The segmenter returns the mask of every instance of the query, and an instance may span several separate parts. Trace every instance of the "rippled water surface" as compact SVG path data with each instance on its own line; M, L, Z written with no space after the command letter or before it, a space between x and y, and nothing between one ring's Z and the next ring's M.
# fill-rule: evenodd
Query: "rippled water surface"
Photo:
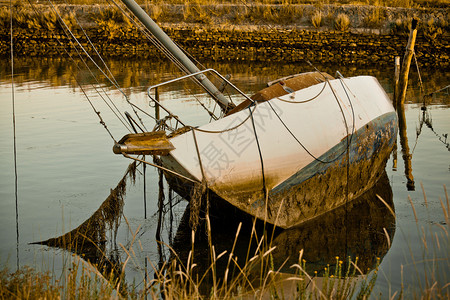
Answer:
M94 83L87 71L77 71L74 65L63 59L33 58L16 58L15 79L12 87L9 61L2 58L0 72L0 131L2 139L0 146L0 227L0 262L12 268L27 265L61 274L71 254L57 247L49 247L30 243L46 240L70 231L89 219L105 201L124 175L130 162L112 152L113 140L101 124L85 95L97 109L116 141L128 132L110 111L103 100L108 95L120 111L132 111L120 91L101 78ZM448 134L450 130L449 94L442 92L429 97L424 111L416 72L412 71L405 115L409 149L414 187L408 191L404 157L400 140L386 167L386 175L375 187L344 211L335 211L296 229L277 233L274 243L280 248L274 255L274 260L295 263L299 250L304 249L310 271L319 270L335 260L335 256L358 254L362 268L374 268L377 257L381 259L381 267L375 288L375 294L391 295L400 288L402 282L412 289L425 288L426 281L450 282L448 223L444 211L449 212L449 203L443 186L450 184L450 158ZM146 173L146 212L143 200L144 190L143 169L139 165L135 185L128 178L123 207L118 208L119 215L101 219L108 224L121 223L114 238L108 227L97 225L93 230L107 229L100 234L107 240L106 255L125 255L119 244L130 246L135 231L143 247L136 246L136 257L126 270L127 279L142 283L142 273L146 265L145 257L155 264L170 257L166 248L159 252L155 237L158 221L158 173L148 166ZM173 78L180 74L167 62L109 61L110 68L123 92L135 103L147 108L146 87ZM214 64L209 65L224 74L232 74L231 81L246 93L251 94L264 87L266 82L288 75L312 70L306 65L267 65L239 63ZM185 202L174 196L171 210L168 204L169 195L166 189L162 239L181 254L189 249L190 229L186 227ZM200 124L209 120L209 115L196 116L199 105L185 94L186 85L180 84L162 92L162 102L184 120ZM391 95L393 70L372 68L362 69L329 65L316 67L331 74L338 70L346 76L365 74L376 76L387 92ZM215 223L217 249L224 249L232 243L237 225L235 217L225 215ZM424 93L430 93L448 85L449 71L422 70ZM13 97L15 105L18 185L16 214L12 114ZM396 218L377 199L377 194L393 205ZM247 247L244 228L237 252L246 253ZM200 249L197 260L202 261L202 253ZM154 127L149 121L147 129ZM434 273L434 278L425 277ZM147 110L153 114L153 108Z

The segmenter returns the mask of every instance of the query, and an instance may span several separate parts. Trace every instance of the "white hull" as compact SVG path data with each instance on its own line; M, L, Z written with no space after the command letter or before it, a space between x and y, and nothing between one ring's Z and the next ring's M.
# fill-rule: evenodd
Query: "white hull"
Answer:
M325 82L261 103L214 122L202 126L195 130L195 139L193 131L171 138L171 142L175 148L168 156L161 156L163 164L170 169L207 184L208 188L220 197L242 210L282 227L290 227L340 205L349 197L342 193L336 194L336 200L329 201L321 208L310 203L311 209L307 211L300 200L292 197L292 193L300 194L295 187L304 183L319 174L330 176L327 180L333 180L336 186L327 193L342 191L344 163L347 159L347 135L351 141L349 148L351 171L358 172L361 167L370 167L384 168L384 162L391 149L396 132L396 114L386 94L374 77L362 76L347 79L330 81L331 88ZM349 189L355 196L374 185L378 170L370 170L359 183L368 187ZM270 193L267 205L264 200L264 188ZM303 201L319 201L311 194L311 198ZM315 183L314 189L327 190ZM330 170L340 170L336 174L331 175ZM322 194L311 189L310 193ZM304 102L315 97L314 101ZM382 157L377 153L382 150Z

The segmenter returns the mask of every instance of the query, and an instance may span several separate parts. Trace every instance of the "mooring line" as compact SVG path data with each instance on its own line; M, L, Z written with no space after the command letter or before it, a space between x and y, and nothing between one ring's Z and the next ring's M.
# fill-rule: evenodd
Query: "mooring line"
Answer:
M76 16L76 11L72 8L72 12L76 22L82 31L87 40L98 57L103 64L106 69L109 73L110 77L106 77L125 97L128 101L126 94L121 88L119 84L114 76L112 72L100 54L95 46L92 42L84 28L81 25L81 24ZM125 118L114 102L109 96L103 88L101 88L103 92L116 110L119 115L124 119ZM94 79L99 83L97 79L88 66L86 65ZM104 99L105 102L121 121L122 120ZM96 91L101 97L103 100L103 96L100 95L100 92ZM61 18L60 23L65 22ZM64 0L65 4L68 5L67 1ZM78 54L80 57L81 58L81 54ZM61 26L67 28L67 26ZM93 60L93 58L90 59ZM68 38L67 34L66 35Z
M147 215L146 194L146 165L147 164L143 163L143 192L144 210L144 219L147 219ZM145 156L144 154L143 159L145 162Z
M127 8L126 12L115 0L110 0L125 17L128 18L131 23L133 23L140 32L175 65L181 71L186 74L189 74L190 72L161 42L144 26L142 26L142 23L137 21L131 16L127 12L131 11ZM198 64L205 69L205 67L196 60L179 45L174 42L180 49L185 55L190 56L190 58ZM194 77L192 77L193 82L202 87L202 84ZM209 111L206 107L202 107L211 115L209 116L214 115L214 118L218 118L214 114ZM195 100L200 103L200 105L204 106L196 96L194 95Z
M12 114L13 136L13 145L14 161L15 183L15 196L16 230L16 257L17 271L20 265L19 262L19 228L18 217L19 219L18 210L18 181L17 158L16 128L15 106L14 79L14 50L13 27L13 9L12 0L10 0L10 35L11 41L10 39L11 62L11 76L12 98Z
M413 55L415 62L416 67L418 75L420 91L421 96L423 101L425 101L424 96L424 91L422 79L418 63L417 57L415 51L413 51Z
M265 175L264 162L260 145L256 130L255 121L254 122L253 112L249 106L249 114L251 119L253 130L254 130L255 140L257 144L258 153L260 158L261 166L262 177L263 193L266 206L267 206L268 198L268 193L266 185ZM267 213L267 209L266 208L265 213ZM255 105L255 109L256 107L258 105Z
M433 95L434 94L439 93L445 90L447 90L447 95L448 93L448 91L450 87L450 85L449 85L445 86L445 87L434 91L425 95L425 97L428 97Z
M162 170L168 172L181 178L189 181L195 183L200 183L199 181L191 179L176 172L158 165L156 164L151 163L147 161L142 160L138 158L133 157L125 153L122 153L123 156L127 158L147 164Z

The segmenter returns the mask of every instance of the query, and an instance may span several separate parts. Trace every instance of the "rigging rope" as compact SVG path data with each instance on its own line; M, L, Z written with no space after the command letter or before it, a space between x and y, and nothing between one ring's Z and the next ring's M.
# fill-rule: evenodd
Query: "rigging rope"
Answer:
M71 40L74 40L85 54L88 58L96 67L122 94L125 98L128 103L130 102L127 96L121 89L113 75L112 79L104 72L78 40L64 21L50 0L48 0L56 14L57 14L59 18L58 20L66 36L70 42L74 50L75 50L82 61L91 74L92 78L99 84L99 82L95 75L87 63L83 58L81 54ZM120 111L106 92L102 87L102 90L111 103L116 109L121 117L125 119ZM111 107L99 92L98 92L96 87L94 87L98 94L104 101L117 118L122 121L115 111ZM136 111L133 109L134 112L141 122L141 124L145 127ZM127 129L131 132L131 130L122 122ZM87 38L90 42L88 35ZM92 45L95 50L97 49ZM80 24L78 24L81 28Z
M413 55L415 60L415 64L417 69L419 81L419 84L421 96L423 101L425 101L424 96L423 82L422 81L421 74L420 72L418 63L417 58L415 51L413 51Z
M130 20L141 33L177 67L181 71L186 74L190 74L191 72L176 57L149 31L140 21L138 22L132 17L133 15L127 7L125 11L115 0L110 0L122 13L126 17ZM174 41L172 41L182 52L192 60L199 65L205 70L206 68L201 64L191 55L187 52L178 44ZM207 109L195 95L194 93L191 93L195 99L208 113L213 119L217 120L218 118L214 113ZM203 84L195 77L191 77L189 78L199 86L203 88ZM211 97L216 98L207 89L206 91ZM233 104L232 100L229 102ZM215 74L212 75L216 76Z
M260 145L258 137L256 130L253 114L253 113L250 107L249 108L249 113L251 117L252 125L254 133L258 151L260 159L262 176L263 193L266 205L267 208L268 193L267 192L265 176L264 164L264 160L262 154ZM255 107L256 109L256 104Z
M81 25L81 24L76 16L76 13L73 13L75 19L78 26L79 26L83 33L86 38L98 57L99 58L110 75L110 80L114 81L115 85L122 94L126 97L125 93L124 93L120 87L119 83L117 81L111 71L102 57L95 46L92 42L87 33ZM69 7L70 7L66 0L64 0L65 4ZM72 13L74 10L74 8L72 8Z
M320 96L325 89L327 82L325 81L323 86L321 90L320 90L318 94L311 98L306 100L298 101L286 100L279 97L277 99L283 102L285 102L295 104L300 104L309 102L316 99L316 98Z
M117 86L109 77L100 67L95 61L85 48L75 36L73 33L64 21L59 13L59 12L54 6L51 0L48 0L49 3L53 10L58 16L60 24L67 35L67 33L71 36L73 40L77 43L80 48L91 61L104 76L122 93L125 98L127 98L127 97L124 92L120 89L120 86Z
M106 124L102 118L99 111L96 109L91 100L73 72L72 70L70 71L75 81L76 81L82 92L85 96L91 107L99 118L100 122L106 130L115 143L116 141L112 134L109 130ZM64 46L64 48L63 48L66 53L72 60L75 64L77 66L78 70L82 70L78 67L78 65L67 51ZM60 43L59 39L58 42Z
M136 22L134 18L130 16L130 10L126 7L126 11L114 0L110 0L123 14L125 16L142 32L147 39L151 42L161 51L181 70L185 73L189 73L189 72L176 58L170 51L168 51L166 47L153 36L153 35L146 27L142 26L140 22Z
M191 194L190 205L190 224L191 228L195 231L199 223L200 215L200 211L202 204L202 199L206 192L207 201L208 199L208 187L207 180L203 166L197 139L195 134L195 130L192 130L193 137L195 145L200 168L202 176L201 184L196 184L193 189ZM207 202L207 213L209 216L209 203Z
M223 130L215 131L202 129L197 127L189 126L191 129L196 130L200 132L207 133L218 134L230 131L236 129L241 126L250 118L251 118L251 114L255 111L257 106L256 101L255 104L253 107L253 111L250 111L250 113L243 121L238 124L234 126ZM247 107L250 109L251 107L252 106Z
M14 50L13 27L13 9L12 0L10 0L10 37L11 65L11 84L12 92L11 90L12 96L12 114L13 136L14 172L15 188L14 186L15 192L15 202L16 224L16 257L17 271L19 268L19 235L18 216L19 218L18 211L18 180L17 157L16 129L15 103L14 68Z
M80 58L81 58L86 67L89 71L94 79L98 82L96 77L85 61L75 45L73 44L72 40L74 40L89 59L104 76L120 91L125 98L128 103L130 102L126 94L123 92L115 79L113 80L104 72L87 51L80 42L74 35L70 29L64 21L58 11L54 6L51 0L48 0L53 10L58 16L58 21L60 24L62 29ZM104 100L107 105L116 116L119 120L123 121L122 120L106 101L101 94L97 92L100 97ZM117 110L122 117L123 118L120 112L104 90L102 89L112 104ZM141 120L141 124L145 127L136 111L133 109L137 117ZM122 122L127 129L131 132L130 128L127 127L124 122ZM56 35L56 37L61 45L62 44L59 40Z
M355 124L354 111L352 103L347 93L346 93L352 110L353 116L353 121L352 132L349 140L347 137L347 145L346 149L336 157L328 161L322 160L311 153L311 152L295 135L281 118L280 116L269 101L267 101L268 104L283 125L290 134L305 151L314 159L322 163L331 163L339 159L343 155L347 152L347 149L351 143L353 136L355 128ZM334 96L339 106L341 113L343 117L346 128L347 136L349 136L348 126L347 122L342 106L341 106L337 96L328 80L327 81L328 85L329 85ZM344 90L345 92L345 87Z
M73 15L75 19L77 24L80 28L91 46L99 58L110 75L111 76L107 78L111 81L114 81L115 85L122 94L127 98L127 97L120 87L119 83L117 81L111 71L108 67L106 63L101 56L92 42L87 33L81 25L81 24L76 16L76 13L73 13ZM104 90L102 87L102 90L108 98L109 99L111 103L118 112L120 116L124 119L125 119L123 115L109 96ZM70 7L67 2L68 1L64 1L68 7ZM74 11L74 8L72 8L72 12Z
M427 94L427 95L424 96L427 97L434 95L433 94L439 93L445 90L447 90L447 95L448 93L448 89L450 89L450 85L448 85L443 88L439 89Z
M108 128L106 124L103 120L100 114L100 111L97 111L95 107L90 99L87 95L81 84L80 84L76 78L75 78L80 88L87 99L92 108L97 115L100 120L100 124L102 124L105 129L113 140L115 144L116 142L116 141L112 134Z
M67 26L64 22L58 12L58 21L64 33L82 61L90 72L94 80L99 84L99 82L96 77L91 70L76 47L73 43L65 29ZM70 58L77 68L77 69L81 71L81 69L78 64L72 56L67 50L63 43L60 40L54 29L51 29L51 34L62 48L66 54ZM92 85L94 89L101 98L110 109L122 123L125 127L125 128L131 132L131 130L121 118L117 114L111 107L103 96L97 89L95 85ZM33 3L29 0L27 1L36 14L40 14L39 13ZM76 78L75 74L72 70L71 73L77 83L81 88L81 84ZM84 94L92 106L94 106L88 97L87 93L83 90ZM107 125L101 119L100 123L105 126ZM98 115L100 114L94 107L94 112ZM106 96L112 101L104 90L102 89ZM57 50L61 54L62 54L58 47ZM54 6L51 7L56 10ZM108 132L110 135L112 134Z

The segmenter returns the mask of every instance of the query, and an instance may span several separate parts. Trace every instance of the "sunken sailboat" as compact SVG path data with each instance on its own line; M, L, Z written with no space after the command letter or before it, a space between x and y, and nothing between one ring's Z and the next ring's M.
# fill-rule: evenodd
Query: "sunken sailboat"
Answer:
M139 155L153 155L156 167L162 169L170 186L181 195L189 198L195 188L202 185L204 192L210 194L212 201L225 201L246 213L282 228L289 228L340 206L363 193L375 184L383 172L397 134L397 120L395 111L387 95L375 77L367 76L345 78L338 74L337 78L318 71L291 76L270 83L268 87L250 97L243 93L227 79L213 69L199 70L141 8L131 0L122 0L159 42L181 66L188 75L148 88L148 97L166 112L166 117L158 119L154 131L127 135L114 145L113 151L135 160L142 160ZM190 78L202 86L221 108L221 116L204 125L194 126L185 123L163 106L154 95L156 89L170 83ZM231 87L244 100L236 106L207 77L211 74L220 79L221 85ZM165 126L168 119L175 120L176 126Z

